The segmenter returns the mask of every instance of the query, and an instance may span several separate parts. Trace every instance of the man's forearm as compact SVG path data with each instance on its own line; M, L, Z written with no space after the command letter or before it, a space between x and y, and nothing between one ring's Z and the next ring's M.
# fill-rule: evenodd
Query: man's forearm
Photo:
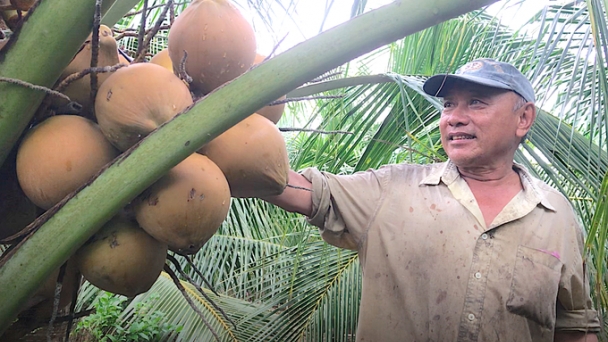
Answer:
M281 195L264 197L263 200L278 206L290 212L295 212L309 216L312 214L312 183L298 173L290 169L288 185Z

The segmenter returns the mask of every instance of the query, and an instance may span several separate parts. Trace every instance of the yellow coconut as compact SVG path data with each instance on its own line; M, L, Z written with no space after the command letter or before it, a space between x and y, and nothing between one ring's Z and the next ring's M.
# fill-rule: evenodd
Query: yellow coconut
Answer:
M231 196L236 197L261 197L281 194L288 183L289 162L284 139L277 127L269 120L262 116L254 113L226 131L201 148L199 152L207 156L216 163L225 175L230 186Z
M193 80L189 87L196 91L205 94L242 74L252 66L256 53L256 42L254 32L252 27L233 4L227 0L195 0L176 18L171 28L168 38L168 50L174 69L179 67L186 51L188 56L185 65L186 72Z
M96 124L83 117L71 115L58 115L49 118L32 129L23 140L18 149L16 167L19 182L24 192L30 200L43 209L48 209L53 206L66 196L82 186L118 155L118 151L107 141Z
M265 117L274 123L278 123L283 114L285 105L284 103L274 105L268 105L258 110L257 113ZM256 54L256 57L254 61L254 65L261 64L265 59L267 57L260 54ZM284 95L277 100L282 100L286 99L286 96Z
M155 54L151 59L150 62L161 66L173 72L173 65L171 60L169 56L169 52L168 49L163 49Z
M82 115L92 119L95 118L91 112L93 105L91 102L91 80L90 75L87 75L73 82L62 92L72 100L82 105ZM101 25L99 31L99 50L97 63L97 67L113 66L120 63L116 40L114 39L112 30L105 25ZM63 71L59 79L61 81L73 74L78 73L91 67L92 47L91 41L92 35L89 35L82 48L76 55L67 67ZM112 74L110 73L97 73L97 88ZM59 99L54 99L54 106L60 106L66 104L65 100Z
M169 120L192 104L193 102L189 89L178 77L168 70L158 65L151 63L136 63L124 68L119 69L106 80L99 89L95 102L95 112L97 120L103 132L113 145L123 151L129 148L163 123Z
M85 278L92 284L106 291L131 297L135 296L148 290L157 279L164 267L167 250L167 245L156 240L139 227L136 222L121 215L117 215L102 227L90 242L81 247L74 256L79 269Z
M134 205L137 221L144 230L157 239L168 244L169 249L181 254L194 254L213 236L227 216L230 204L230 190L225 177L220 169L210 160L205 156L195 153L188 157L172 169L162 178L148 189L134 201Z

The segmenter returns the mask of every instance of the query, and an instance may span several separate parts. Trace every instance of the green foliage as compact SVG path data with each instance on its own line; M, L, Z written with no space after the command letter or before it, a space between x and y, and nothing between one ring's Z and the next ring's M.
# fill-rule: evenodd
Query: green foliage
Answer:
M159 298L159 294L154 294L149 296L146 301L137 303L134 309L134 321L126 326L120 322L121 315L127 306L127 297L114 295L108 292L105 292L96 298L93 303L94 313L86 317L79 322L75 330L75 334L83 334L91 336L94 341L105 342L130 341L136 342L143 341L153 342L154 341L162 341L161 336L166 333L175 332L179 333L182 328L165 322L165 314L158 310L151 309L150 304Z

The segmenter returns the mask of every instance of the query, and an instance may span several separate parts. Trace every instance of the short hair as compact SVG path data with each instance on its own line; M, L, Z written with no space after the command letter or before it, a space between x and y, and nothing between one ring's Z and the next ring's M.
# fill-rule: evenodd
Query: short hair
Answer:
M517 111L518 110L527 104L528 102L525 98L517 93L515 93L517 96L518 97L513 108L513 111Z

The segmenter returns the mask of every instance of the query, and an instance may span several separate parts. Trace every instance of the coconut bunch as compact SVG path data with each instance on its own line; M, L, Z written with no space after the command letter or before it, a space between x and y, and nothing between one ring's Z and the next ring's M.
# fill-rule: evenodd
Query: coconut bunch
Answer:
M14 155L0 168L0 176L9 181L0 183L0 215L0 240L11 238L40 214L67 199L88 183L119 155L131 148L160 126L194 104L193 95L205 95L232 80L264 60L264 56L257 54L253 29L233 4L225 0L196 0L176 19L170 31L168 48L154 56L150 62L134 63L104 74L98 74L98 90L91 102L90 78L85 76L61 91L87 109L78 115L57 114L47 117L25 133ZM283 106L268 106L249 116L182 161L144 191L107 223L70 258L70 266L91 283L107 291L132 297L148 290L164 268L168 250L183 255L194 254L215 234L228 214L231 197L260 197L280 194L286 186L289 163L283 137L276 125L283 112ZM111 66L121 63L111 29L101 26L99 34L99 66ZM92 51L90 36L63 73L57 84L89 67ZM193 82L187 83L178 76L188 74Z
M189 86L194 94L205 95L236 78L255 65L264 61L265 57L256 53L256 42L253 28L230 1L222 0L194 0L176 19L169 32L167 52L162 51L152 60L173 68L175 75L188 75L191 79ZM217 164L224 174L229 184L232 197L260 197L280 194L287 184L289 165L284 139L275 125L279 120L284 110L284 105L264 107L225 132L198 151ZM165 54L169 54L170 62L166 62ZM209 113L209 115L221 115L221 113Z

